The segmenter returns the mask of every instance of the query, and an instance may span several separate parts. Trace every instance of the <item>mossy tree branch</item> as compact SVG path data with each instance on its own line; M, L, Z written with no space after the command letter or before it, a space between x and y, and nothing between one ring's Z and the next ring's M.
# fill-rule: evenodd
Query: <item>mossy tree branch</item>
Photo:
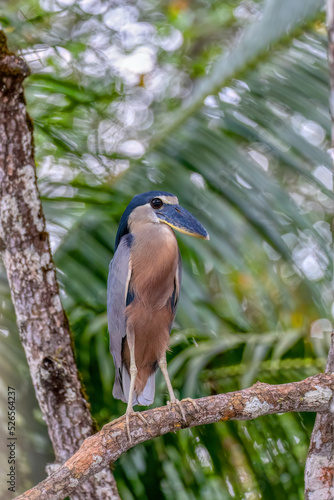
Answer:
M147 422L146 426L137 416L132 416L130 422L131 435L132 441L128 440L124 416L105 425L101 431L86 439L78 451L63 465L53 474L38 485L16 498L16 500L52 500L63 499L93 475L98 473L116 460L129 449L138 444L159 436L186 428L230 420L250 420L261 416L275 413L308 411L317 412L325 412L329 410L332 401L334 388L334 375L320 374L298 382L279 385L271 385L258 382L250 388L234 392L201 398L196 400L199 409L195 409L191 401L183 400L186 417L186 423L183 419L177 406L170 409L166 406L142 412Z

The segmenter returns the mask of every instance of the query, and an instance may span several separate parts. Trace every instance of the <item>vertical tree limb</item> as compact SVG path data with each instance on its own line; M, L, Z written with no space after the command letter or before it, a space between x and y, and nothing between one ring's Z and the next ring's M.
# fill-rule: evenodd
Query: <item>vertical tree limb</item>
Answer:
M334 496L334 409L333 402L328 412L317 415L311 439L305 470L305 500L333 500ZM334 166L334 0L327 0L327 18L328 40L328 58L330 78L330 97L329 101L332 124L331 131L331 151L332 163ZM334 330L332 330L331 342L326 369L326 373L330 374L334 373Z
M56 463L53 470L70 458L79 448L83 441L94 432L89 406L83 394L74 358L68 321L61 304L55 270L50 250L48 234L45 229L45 221L36 181L33 144L32 123L26 111L22 82L29 73L29 69L24 61L8 51L4 34L0 32L0 247L6 269L22 343L24 347L36 395L54 448ZM72 495L71 499L106 499L119 498L115 481L109 469L105 469L80 486Z

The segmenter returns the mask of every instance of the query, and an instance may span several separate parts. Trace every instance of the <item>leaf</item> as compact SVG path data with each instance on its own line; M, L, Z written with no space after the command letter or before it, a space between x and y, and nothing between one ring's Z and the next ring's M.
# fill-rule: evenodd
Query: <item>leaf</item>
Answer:
M249 26L237 46L227 53L222 55L215 63L208 77L202 79L196 83L194 90L189 100L185 102L183 109L171 114L162 130L156 133L151 142L151 148L155 147L201 107L205 98L209 95L217 93L226 81L237 77L252 64L256 64L263 55L267 53L271 45L287 39L296 27L317 14L323 7L323 2L319 0L295 0L292 5L289 0L267 0L260 20L255 22Z

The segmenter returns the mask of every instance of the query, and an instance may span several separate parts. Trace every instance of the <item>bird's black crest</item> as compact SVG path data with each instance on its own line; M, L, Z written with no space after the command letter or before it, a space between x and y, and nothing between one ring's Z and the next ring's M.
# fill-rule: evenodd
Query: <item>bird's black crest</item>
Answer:
M131 213L136 207L144 205L150 202L153 198L161 196L175 196L169 192L159 191L150 191L148 192L142 193L135 196L131 201L124 212L121 218L115 242L115 252L117 248L121 239L124 235L128 234L129 230L128 225L128 219Z

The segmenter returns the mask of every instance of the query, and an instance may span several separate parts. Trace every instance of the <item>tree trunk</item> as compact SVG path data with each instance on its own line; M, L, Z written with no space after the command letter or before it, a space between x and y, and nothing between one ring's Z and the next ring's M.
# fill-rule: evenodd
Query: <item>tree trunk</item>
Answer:
M305 500L332 500L334 497L334 407L332 403L328 412L317 415L314 428L312 434L305 470ZM330 77L330 108L332 123L332 140L331 153L333 161L334 143L334 0L327 0L327 7L328 48L328 57ZM334 331L333 329L331 340L331 345L328 357L326 369L326 373L330 374L334 374Z
M54 470L71 457L78 449L85 439L94 432L89 406L83 394L74 358L68 321L61 304L55 270L50 250L48 234L45 229L45 221L36 181L33 144L33 124L26 111L22 83L30 71L23 60L8 52L5 35L0 31L0 239L0 247L7 274L21 339L26 355L35 391L54 449L56 462L50 469ZM71 499L104 499L119 498L115 482L110 470L106 468L72 493Z

